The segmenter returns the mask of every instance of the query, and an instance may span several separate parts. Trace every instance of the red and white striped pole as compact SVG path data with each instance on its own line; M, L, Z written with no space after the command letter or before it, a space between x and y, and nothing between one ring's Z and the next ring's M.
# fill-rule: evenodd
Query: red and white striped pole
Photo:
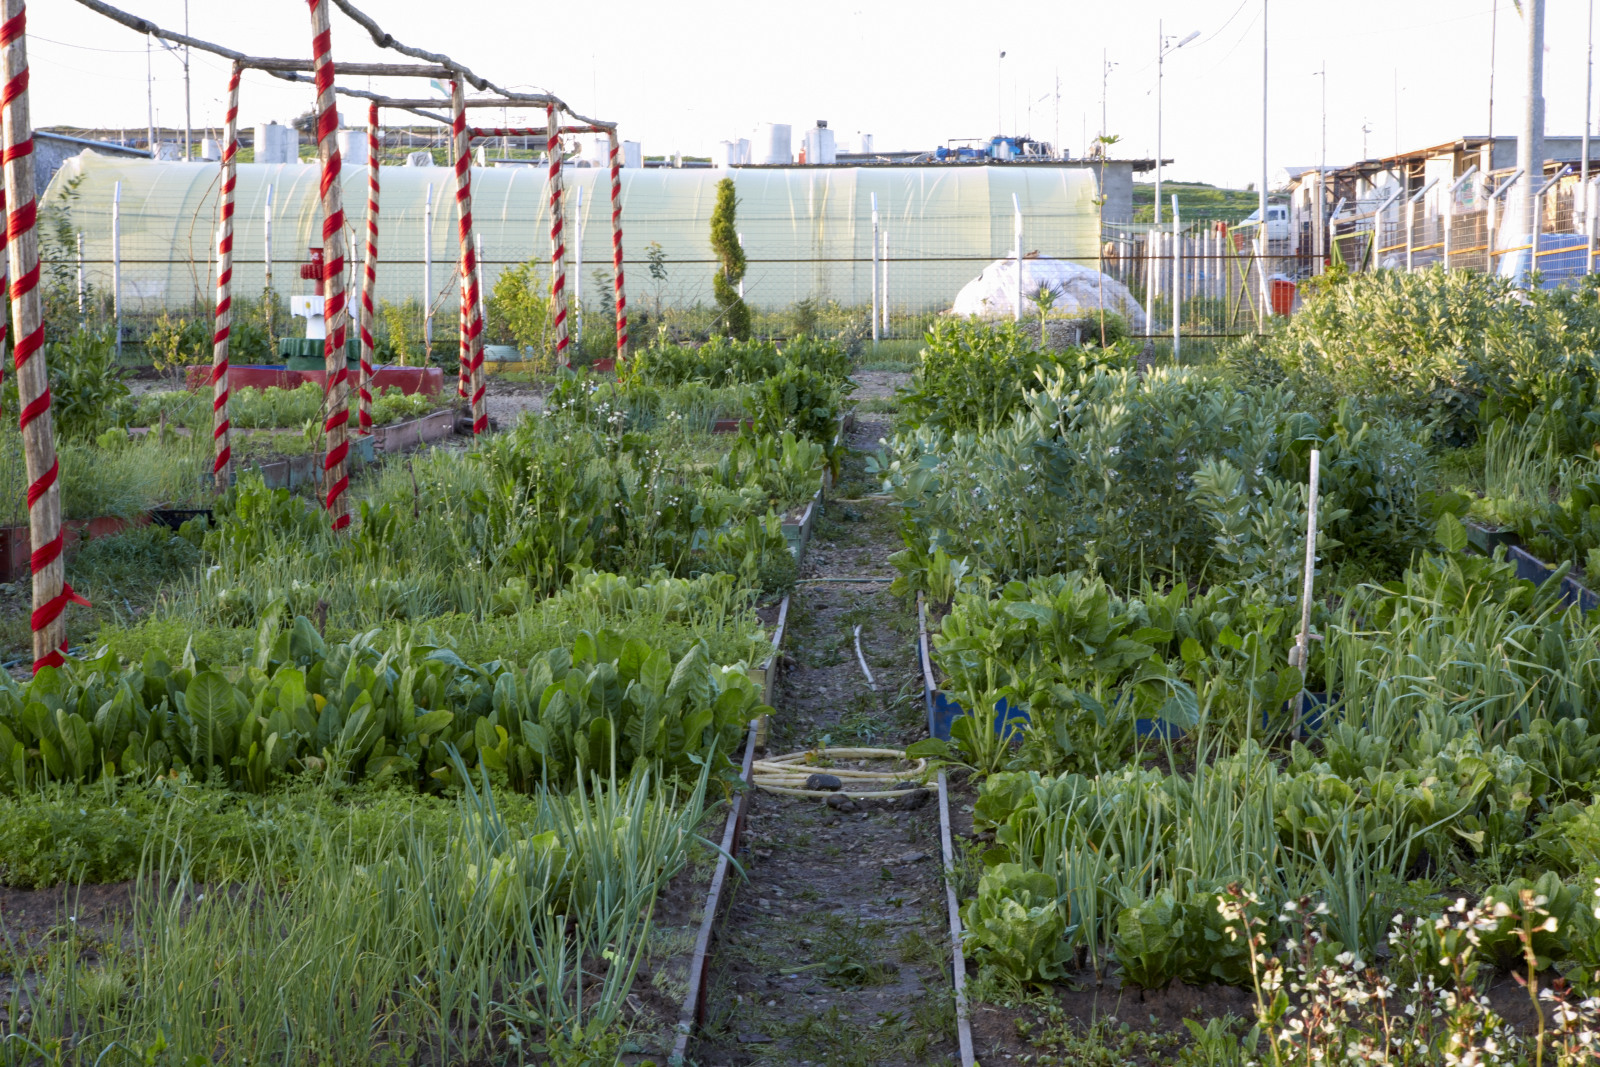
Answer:
M346 529L350 522L345 494L348 488L347 460L348 456L349 387L346 350L348 315L345 287L345 222L340 181L341 159L337 144L338 115L336 107L328 0L307 0L311 19L314 81L316 87L317 141L321 167L320 193L323 216L324 281L326 333L325 362L327 383L325 433L324 483L326 488L326 506L334 531Z
M217 237L217 276L214 321L212 382L213 390L213 419L214 477L216 492L225 492L229 486L231 457L229 407L230 391L229 375L233 241L233 222L237 173L237 113L242 68L235 62L230 73L221 168L220 219Z
M372 362L374 346L373 331L375 324L374 300L379 210L379 127L378 104L373 101L369 106L368 157L369 192L366 215L366 242L364 266L360 297L360 359L358 373L358 434L369 435L373 429L371 385L374 372Z
M610 166L613 243L614 287L617 343L616 358L619 365L626 359L628 342L628 324L624 291L624 278L621 209L621 184L620 180L621 160L618 137L615 129L607 130Z
M549 168L548 175L552 257L551 307L557 362L558 366L571 367L570 359L567 316L568 310L566 286L562 180L562 157L558 114L553 106L547 109L547 152Z
M465 123L464 81L459 77L451 83L452 121L461 280L461 363L460 392L470 398L474 434L486 433L488 429L483 368L483 322L481 314L481 297L472 219L470 137Z
M33 159L33 141L29 111L25 0L3 0L4 21L0 25L0 57L4 86L0 99L0 121L3 125L3 174L9 201L6 220L11 312L15 334L14 362L18 379L20 424L28 482L27 497L31 546L33 610L30 622L33 640L34 668L62 665L66 639L64 612L68 600L78 600L64 580L58 465L53 437L50 394L45 359Z
M471 351L469 334L470 324L466 279L461 270L459 248L458 249L458 397L464 399L469 396L469 387ZM461 135L465 120L464 105L464 86L459 79L452 82L451 102L452 106L451 135L452 163L456 166L458 203L460 194L460 165L462 152Z

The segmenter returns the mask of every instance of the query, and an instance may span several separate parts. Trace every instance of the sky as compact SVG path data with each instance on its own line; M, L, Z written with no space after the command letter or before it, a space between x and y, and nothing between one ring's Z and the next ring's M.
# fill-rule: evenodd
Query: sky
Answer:
M1000 7L943 1L812 0L802 5L702 0L615 0L607 5L537 5L499 0L364 0L361 7L397 39L452 56L503 86L553 91L579 111L619 123L622 137L643 142L645 153L711 154L718 141L750 135L757 122L786 122L800 132L825 118L846 151L867 131L878 150L929 149L950 139L1021 133L1063 144L1076 157L1101 131L1102 101L1115 156L1155 155L1158 23L1174 44L1194 30L1200 35L1166 57L1162 114L1167 178L1242 187L1262 174L1262 29L1265 10L1269 56L1266 129L1268 173L1322 158L1322 66L1326 67L1326 158L1332 165L1488 131L1492 74L1494 131L1512 135L1520 126L1525 94L1526 34L1513 0L1348 0L1336 6L1314 0L1122 0L1112 3L1007 4ZM30 4L28 30L34 124L144 128L148 119L144 38L69 0ZM190 34L256 55L307 57L310 33L306 4L297 0L188 0ZM1547 0L1545 51L1546 132L1577 135L1583 129L1589 0ZM241 123L286 122L311 107L311 90L247 71L241 96ZM228 61L194 52L190 63L194 125L221 125ZM181 61L157 46L149 95L162 125L182 125L184 94ZM384 59L363 31L334 9L333 48L336 62ZM181 32L185 0L118 0L124 9ZM423 83L380 79L375 89L430 96ZM345 112L355 122L366 107L352 103ZM512 123L541 118L510 113ZM1112 66L1102 82L1102 54Z

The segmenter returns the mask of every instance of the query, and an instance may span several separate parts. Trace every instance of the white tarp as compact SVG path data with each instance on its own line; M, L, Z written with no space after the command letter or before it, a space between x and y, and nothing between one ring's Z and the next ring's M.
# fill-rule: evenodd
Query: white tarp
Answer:
M1049 314L1066 318L1088 318L1102 308L1124 316L1135 333L1145 332L1145 314L1130 291L1120 282L1091 267L1070 261L1037 256L1024 258L1022 274L1022 316L1035 318L1039 312L1037 297L1042 286L1047 286L1056 295ZM991 262L979 276L960 290L951 309L954 315L987 318L1011 318L1016 311L1017 279L1016 259L1012 257Z

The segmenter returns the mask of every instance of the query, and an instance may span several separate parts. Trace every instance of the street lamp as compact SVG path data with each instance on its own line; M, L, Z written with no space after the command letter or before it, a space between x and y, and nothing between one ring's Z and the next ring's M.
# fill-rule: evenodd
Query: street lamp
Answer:
M1162 203L1161 195L1162 141L1162 86L1164 57L1168 53L1179 49L1199 37L1199 31L1195 31L1173 44L1168 44L1169 38L1162 33L1162 24L1158 19L1158 41L1157 138L1155 168L1154 221L1158 226L1161 222Z

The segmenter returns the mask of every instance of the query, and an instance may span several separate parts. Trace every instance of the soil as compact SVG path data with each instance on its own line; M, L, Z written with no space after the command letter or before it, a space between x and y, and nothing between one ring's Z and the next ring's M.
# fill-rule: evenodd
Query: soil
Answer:
M856 401L892 399L897 389L905 388L909 384L911 377L910 373L885 371L859 371L851 377L856 384L856 389L851 398ZM874 448L876 444L875 438L870 444Z
M501 430L511 430L525 413L542 413L544 394L547 387L495 374L486 377L485 400L488 414Z
M880 1065L955 1063L955 1020L948 975L950 946L940 871L937 804L928 794L905 801L858 801L837 809L820 800L757 792L751 797L740 865L713 949L705 1024L688 1057L701 1067L761 1064ZM888 593L888 584L812 582L800 585L791 600L785 659L770 729L768 755L819 745L901 747L926 735L915 655L915 610ZM801 570L803 578L891 578L887 555L900 548L890 508L862 497L860 459L855 458L821 517ZM860 418L848 441L856 449L872 448L890 429L886 418ZM856 658L855 626L878 691L869 686Z

